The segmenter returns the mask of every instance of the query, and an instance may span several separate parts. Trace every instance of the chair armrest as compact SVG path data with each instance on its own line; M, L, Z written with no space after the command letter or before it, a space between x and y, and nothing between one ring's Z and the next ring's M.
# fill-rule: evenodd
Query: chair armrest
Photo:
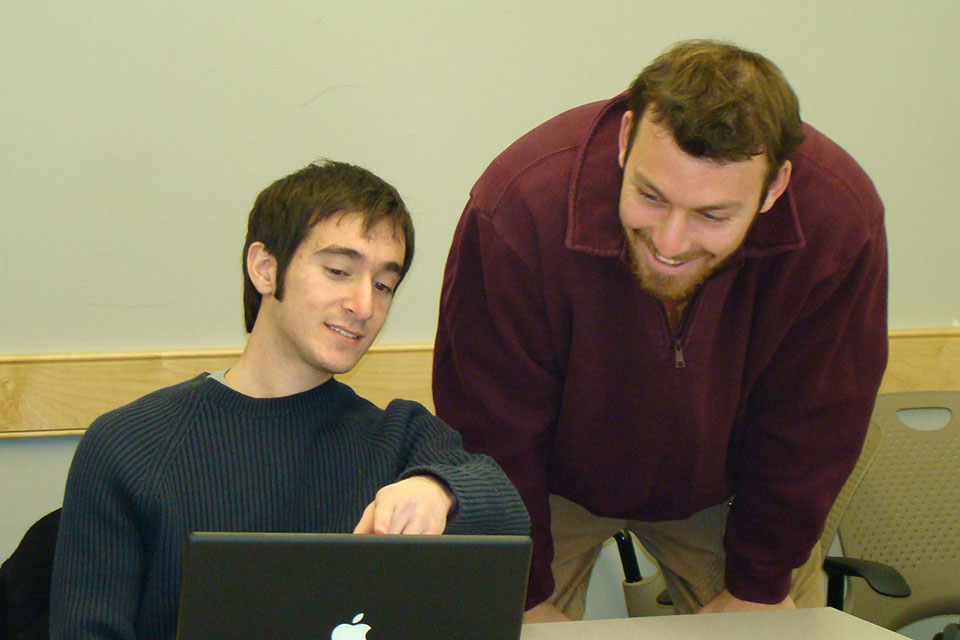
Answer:
M911 596L911 589L901 574L894 568L888 565L873 561L855 558L830 556L824 559L823 567L828 576L828 605L842 610L843 598L843 585L845 576L862 577L875 592L888 597L903 598Z

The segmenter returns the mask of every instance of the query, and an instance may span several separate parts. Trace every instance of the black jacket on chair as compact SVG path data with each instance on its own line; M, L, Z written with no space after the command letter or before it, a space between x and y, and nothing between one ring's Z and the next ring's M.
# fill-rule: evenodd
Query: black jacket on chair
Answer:
M0 640L46 640L48 636L49 597L53 562L60 516L60 508L42 518L29 528L12 556L0 566Z

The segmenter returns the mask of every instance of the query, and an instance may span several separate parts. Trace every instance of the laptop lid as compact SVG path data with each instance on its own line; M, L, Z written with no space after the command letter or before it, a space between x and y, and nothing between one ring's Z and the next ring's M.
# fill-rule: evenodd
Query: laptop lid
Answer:
M515 640L519 638L531 552L531 538L524 536L430 536L219 532L190 534L184 554L177 639L182 640L366 640L441 639Z

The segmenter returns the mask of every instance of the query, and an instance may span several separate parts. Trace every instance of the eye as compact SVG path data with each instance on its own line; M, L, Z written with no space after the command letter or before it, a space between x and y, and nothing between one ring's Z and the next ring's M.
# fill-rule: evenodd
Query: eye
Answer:
M712 222L722 222L726 220L726 218L712 214L708 212L700 212L701 217L707 221Z
M376 280L373 284L374 288L378 291L385 294L390 295L394 294L394 289L390 286L384 283Z
M640 189L640 193L643 198L652 203L661 202L657 195L641 190Z
M326 272L331 276L337 278L344 278L349 276L349 273L341 269L333 267L325 267Z

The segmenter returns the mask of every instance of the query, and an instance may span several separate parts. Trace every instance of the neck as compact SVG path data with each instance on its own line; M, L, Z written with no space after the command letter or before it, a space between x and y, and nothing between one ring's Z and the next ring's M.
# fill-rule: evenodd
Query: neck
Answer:
M683 311L687 301L676 301L662 300L661 302L666 312L670 328L672 332L676 332L680 325Z
M293 395L314 388L327 381L332 377L330 373L318 370L299 358L288 358L284 357L282 348L274 345L257 332L256 326L243 352L233 367L225 374L225 380L232 389L248 396L262 398L283 397Z

